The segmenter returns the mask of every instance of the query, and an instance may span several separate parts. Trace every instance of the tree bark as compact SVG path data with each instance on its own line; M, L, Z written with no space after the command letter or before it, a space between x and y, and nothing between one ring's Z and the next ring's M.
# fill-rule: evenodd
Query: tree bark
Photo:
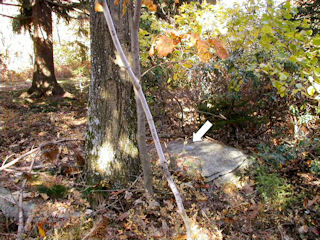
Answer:
M136 136L137 124L135 99L133 88L128 75L123 67L122 62L116 52L104 18L103 13L98 13L94 11L94 1L91 1L90 6L91 52L91 80L89 94L88 125L87 129L86 144L87 175L89 179L99 176L109 179L114 185L124 185L131 177L139 172L140 168ZM132 9L127 9L125 15L122 15L122 4L114 5L114 0L109 0L112 16L119 33L119 37L126 51L130 50L129 17L128 12Z
M137 138L139 150L139 156L141 164L143 170L144 182L144 186L147 191L153 196L153 185L152 172L151 165L147 150L146 141L146 120L141 101L139 97L137 92L135 90L135 95L137 111ZM135 4L134 12L130 22L131 24L131 47L133 67L133 71L141 83L140 55L139 48L139 32L141 9L142 0L137 0Z
M34 45L34 68L32 84L31 88L28 91L28 93L39 97L53 95L57 96L62 95L65 93L62 87L58 83L55 76L54 69L53 51L52 30L52 12L50 7L45 1L41 0L35 0L32 9L32 14L33 30L32 37Z

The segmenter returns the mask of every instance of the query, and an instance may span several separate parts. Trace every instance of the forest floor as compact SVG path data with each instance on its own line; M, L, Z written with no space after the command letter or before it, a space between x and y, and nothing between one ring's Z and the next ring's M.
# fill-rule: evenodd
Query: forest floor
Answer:
M7 158L7 162L46 142L62 139L77 139L60 145L58 161L47 156L31 154L6 170L0 172L0 185L11 191L12 196L16 196L24 179L28 179L23 199L37 204L32 223L26 233L25 239L132 239L185 239L185 230L177 210L175 202L161 171L154 150L150 156L153 164L155 197L152 198L144 192L142 176L136 176L135 180L125 189L109 189L106 182L92 186L86 185L83 172L84 162L84 140L86 125L88 83L80 86L78 79L59 81L66 90L75 95L77 99L44 99L34 100L19 97L27 85L21 82L21 89L7 87L0 89L1 103L0 164ZM242 146L255 163L249 170L240 176L238 182L221 185L213 183L206 183L200 175L188 176L184 170L174 171L174 178L183 197L187 212L193 222L193 230L198 239L259 239L264 240L279 239L283 240L298 239L320 239L320 186L319 173L308 156L313 156L313 160L318 159L318 153L312 144L288 148L281 150L279 145L271 149L261 143L260 147L255 148ZM0 239L16 239L17 222L12 219L5 218L0 211ZM285 163L274 165L270 156L276 158L295 154L293 158L287 157ZM35 160L34 168L31 174L27 174L25 169ZM175 139L163 138L163 144Z

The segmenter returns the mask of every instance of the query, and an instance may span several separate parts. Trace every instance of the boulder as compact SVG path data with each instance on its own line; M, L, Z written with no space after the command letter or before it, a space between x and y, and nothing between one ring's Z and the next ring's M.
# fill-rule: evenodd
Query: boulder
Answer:
M188 173L193 174L200 173L204 177L206 182L209 182L214 180L224 182L234 181L236 177L234 173L235 170L247 167L249 163L248 158L241 150L225 145L216 141L205 139L204 141L198 142L190 142L178 141L170 142L167 146L167 151L170 157L170 161L176 162L177 166L186 170Z

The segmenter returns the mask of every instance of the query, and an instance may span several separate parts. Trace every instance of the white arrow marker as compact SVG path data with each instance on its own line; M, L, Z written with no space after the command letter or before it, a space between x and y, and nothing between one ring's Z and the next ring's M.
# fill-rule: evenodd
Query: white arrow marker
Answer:
M193 142L202 141L202 138L206 133L212 126L214 124L210 123L212 122L206 121L204 125L199 129L197 133L193 133Z

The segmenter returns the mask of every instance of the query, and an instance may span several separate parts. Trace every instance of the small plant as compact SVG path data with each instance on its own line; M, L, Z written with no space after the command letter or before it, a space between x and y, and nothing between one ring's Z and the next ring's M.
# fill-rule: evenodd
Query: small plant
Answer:
M265 144L259 144L258 148L259 150L258 156L262 158L264 162L271 164L277 167L281 164L285 164L288 160L289 161L296 159L298 155L298 150L297 146L292 146L288 144L282 144L278 146L274 147L271 148L271 147Z
M318 176L320 175L320 161L318 160L312 160L311 162L311 166L310 168L311 172Z
M257 189L259 193L265 202L268 203L272 204L280 208L281 209L286 208L291 201L292 201L293 193L293 189L291 185L287 183L285 179L278 176L277 174L273 173L269 173L265 167L262 167L257 170L256 182L257 184Z
M63 198L67 192L68 191L67 187L66 187L62 185L55 185L49 188L45 186L42 185L38 187L39 194L40 193L44 193L48 195L51 199Z

